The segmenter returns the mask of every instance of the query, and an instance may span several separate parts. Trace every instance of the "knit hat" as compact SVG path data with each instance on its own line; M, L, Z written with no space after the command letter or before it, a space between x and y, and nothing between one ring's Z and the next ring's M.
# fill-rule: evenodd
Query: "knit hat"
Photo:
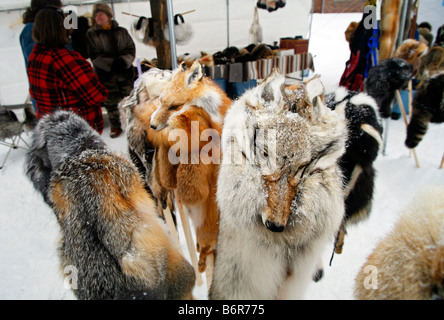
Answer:
M105 13L111 20L113 17L113 13L111 7L105 3L96 3L93 7L93 17L95 17L98 12L102 12Z

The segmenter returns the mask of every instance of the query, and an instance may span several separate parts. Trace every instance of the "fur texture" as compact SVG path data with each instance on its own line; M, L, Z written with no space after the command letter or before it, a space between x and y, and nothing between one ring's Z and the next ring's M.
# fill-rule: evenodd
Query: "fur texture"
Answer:
M204 76L200 64L196 61L188 70L183 63L174 71L172 79L166 86L160 96L159 106L151 116L150 121L151 128L156 134L151 137L156 140L153 144L160 147L159 152L156 156L156 165L153 174L161 186L168 190L175 190L181 202L189 209L191 218L196 231L197 249L200 253L199 262L199 271L203 272L206 267L206 255L212 255L216 247L218 231L218 211L215 196L220 159L220 138L224 117L232 102L223 91L213 82ZM213 159L203 159L202 152L206 150L212 150L208 153ZM217 137L207 137L209 131L216 133ZM172 155L178 161L174 164L171 160Z
M405 300L444 299L444 190L441 186L423 192L403 211L401 216L391 232L383 239L379 243L362 267L355 280L355 287L354 294L357 299L386 300Z
M444 72L441 72L427 79L423 85L417 89L413 102L412 116L407 129L407 136L404 144L409 148L415 148L420 143L427 131L429 123L440 123L444 122Z
M194 270L175 246L164 222L159 218L152 198L145 190L141 179L133 165L126 159L109 151L100 137L83 119L69 112L62 111L48 116L41 120L35 130L32 146L27 155L27 173L37 190L41 192L54 211L61 229L61 238L59 248L59 254L62 270L73 265L77 270L75 295L80 299L191 299L195 278Z
M347 121L348 135L348 139L346 145L346 151L339 161L340 166L343 173L343 179L345 198L345 215L341 231L338 235L336 242L336 253L341 253L347 226L368 218L371 212L376 172L373 165L382 144L382 130L378 113L378 107L376 101L371 97L364 93L350 92L341 87L334 93L327 96L326 101L327 106L333 110L339 107L345 107L345 113Z
M403 59L413 66L413 76L415 76L419 70L421 64L421 60L422 56L426 54L428 48L425 44L413 39L408 39L403 42L401 46L397 48L393 55L394 57Z
M382 2L381 13L380 30L379 53L379 63L386 59L391 58L393 53L395 49L395 44L397 39L399 27L399 18L401 14L401 9L402 0L385 0Z
M247 92L238 100L234 102L225 119L222 140L223 159L218 180L217 200L220 210L219 236L213 282L209 294L209 299L258 299L301 298L307 283L311 281L321 252L326 244L332 242L344 216L344 203L341 172L337 162L345 150L346 126L343 107L332 111L322 103L323 87L318 78L297 89L284 89L284 77L275 70L261 85Z
M345 221L353 223L359 221L368 216L371 210L374 187L375 171L373 164L378 155L379 149L382 144L382 129L380 122L376 101L365 93L348 92L345 88L339 88L335 93L326 97L327 106L333 110L341 105L345 105L345 115L347 120L348 138L346 145L346 151L339 161L342 170L346 195L345 204L346 210ZM356 177L356 171L360 172Z
M413 73L413 66L403 59L397 58L391 58L383 61L379 64L373 67L369 72L368 77L365 82L365 92L376 100L379 108L379 114L382 118L386 118L390 117L392 112L391 107L392 102L395 96L395 91L404 88L412 77Z

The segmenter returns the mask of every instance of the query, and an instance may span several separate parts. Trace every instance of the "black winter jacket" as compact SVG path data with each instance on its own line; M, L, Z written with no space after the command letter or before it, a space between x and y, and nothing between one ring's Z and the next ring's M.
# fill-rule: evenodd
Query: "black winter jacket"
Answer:
M132 65L135 58L136 51L134 42L126 29L119 26L117 22L113 20L111 30L103 29L97 25L89 29L87 33L87 41L88 53L93 64L95 73L99 76L100 82L105 83L114 80L129 82L134 80L134 69Z

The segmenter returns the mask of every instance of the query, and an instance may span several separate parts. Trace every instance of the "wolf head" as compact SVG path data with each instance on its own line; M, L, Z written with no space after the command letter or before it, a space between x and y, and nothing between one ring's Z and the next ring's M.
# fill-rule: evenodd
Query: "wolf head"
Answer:
M174 72L171 80L166 86L160 97L161 107L152 114L151 121L151 127L155 130L161 130L167 127L171 129L183 128L185 119L194 113L198 114L204 112L208 114L211 122L218 124L222 124L223 114L219 107L225 103L224 98L225 95L219 87L204 76L201 65L196 61L188 71L183 62Z
M324 89L318 77L294 90L284 88L284 76L275 70L261 85L247 92L233 104L226 117L222 137L223 160L218 185L218 202L223 207L234 204L244 215L243 219L259 218L268 229L274 232L282 232L290 220L295 221L300 213L305 214L305 205L311 201L304 197L324 188L334 179L337 185L339 176L337 164L337 160L344 153L346 136L346 125L343 107L331 112L323 102ZM246 201L251 205L240 208L238 204Z

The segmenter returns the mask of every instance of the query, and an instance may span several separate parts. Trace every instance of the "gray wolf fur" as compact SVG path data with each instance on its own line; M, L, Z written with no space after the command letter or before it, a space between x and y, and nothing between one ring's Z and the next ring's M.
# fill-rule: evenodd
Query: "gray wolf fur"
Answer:
M417 195L414 199L403 211L393 230L379 242L374 250L369 256L356 277L355 282L354 294L357 299L372 300L444 300L444 186L429 187Z
M234 102L225 119L222 137L223 156L218 181L217 199L220 210L219 234L213 282L209 294L209 299L272 299L301 298L316 269L322 251L327 244L332 244L344 216L344 202L342 180L338 160L344 152L347 133L344 109L337 108L334 112L327 108L322 100L324 89L318 77L297 90L284 89L284 78L276 69L261 85L247 92L238 100ZM271 136L275 129L275 143L263 137Z
M35 130L32 145L27 155L27 175L54 211L61 229L61 238L58 251L62 270L68 266L73 266L78 270L75 294L79 299L186 299L191 298L195 280L195 274L193 268L183 257L173 241L164 222L158 216L153 199L146 191L141 179L133 165L123 157L110 152L100 137L83 119L72 113L63 111L48 116L40 120Z

